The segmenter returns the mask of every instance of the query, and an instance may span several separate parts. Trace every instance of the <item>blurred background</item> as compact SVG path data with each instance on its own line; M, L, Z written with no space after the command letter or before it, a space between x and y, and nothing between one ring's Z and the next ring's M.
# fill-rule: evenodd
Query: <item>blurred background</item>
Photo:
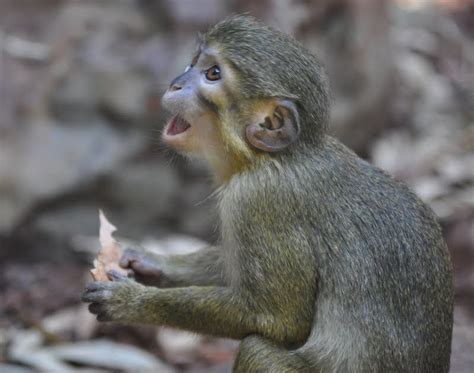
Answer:
M452 255L455 271L456 302L452 365L452 372L474 372L474 2L470 0L398 0L394 1L306 0L81 0L0 0L0 372L76 371L229 372L236 346L234 341L212 339L164 329L97 324L79 300L84 284L90 280L88 270L98 247L98 208L102 208L119 230L119 235L164 252L184 252L216 239L216 226L208 174L203 164L187 162L159 143L165 116L158 101L171 80L189 63L198 32L233 13L247 12L296 37L323 60L328 70L333 94L332 133L362 156L409 184L437 213Z

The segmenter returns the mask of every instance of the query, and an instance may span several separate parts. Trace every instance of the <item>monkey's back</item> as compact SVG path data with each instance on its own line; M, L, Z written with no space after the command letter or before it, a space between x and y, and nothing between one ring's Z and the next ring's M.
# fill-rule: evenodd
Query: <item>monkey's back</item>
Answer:
M452 272L450 258L439 227L430 209L404 185L358 157L334 139L328 138L323 149L316 152L307 152L302 161L303 169L295 168L293 172L299 186L292 192L304 194L306 203L298 208L309 210L310 218L304 229L314 249L318 271L319 291L316 303L314 325L309 340L300 350L309 358L315 358L314 363L328 371L389 372L447 372L449 367L452 327Z

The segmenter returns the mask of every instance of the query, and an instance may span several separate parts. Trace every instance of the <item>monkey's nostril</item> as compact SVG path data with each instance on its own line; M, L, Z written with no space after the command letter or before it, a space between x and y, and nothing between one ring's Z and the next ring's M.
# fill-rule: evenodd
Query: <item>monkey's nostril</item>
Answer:
M183 88L179 85L175 84L171 84L169 90L172 91L177 91L182 89Z

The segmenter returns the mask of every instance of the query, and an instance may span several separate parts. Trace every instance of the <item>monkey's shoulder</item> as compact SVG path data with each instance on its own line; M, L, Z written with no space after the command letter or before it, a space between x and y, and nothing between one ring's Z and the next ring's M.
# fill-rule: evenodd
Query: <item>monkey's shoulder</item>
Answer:
M328 137L323 146L302 152L273 163L269 162L260 169L248 171L232 179L223 192L220 205L225 214L231 213L235 220L242 216L254 218L255 222L276 221L283 220L297 222L309 219L315 222L331 218L332 221L362 221L368 225L384 223L390 224L425 225L434 229L438 227L431 209L425 204L402 182L395 179L384 171L364 160L336 140Z
M390 175L385 171L362 159L349 149L335 139L330 139L321 154L316 154L313 162L310 158L306 163L312 165L317 175L313 180L309 181L318 199L322 202L331 205L335 209L339 208L347 214L363 215L367 220L370 216L377 220L386 218L399 219L406 221L423 222L437 228L436 220L432 211L406 184Z

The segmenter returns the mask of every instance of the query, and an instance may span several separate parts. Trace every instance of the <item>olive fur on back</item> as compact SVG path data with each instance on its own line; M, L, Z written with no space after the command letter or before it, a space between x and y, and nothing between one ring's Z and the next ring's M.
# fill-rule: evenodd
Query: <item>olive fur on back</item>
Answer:
M281 308L280 312L291 312L303 304L309 310L297 322L310 326L303 342L293 350L312 368L307 371L344 372L448 372L451 346L453 290L451 261L438 224L431 210L403 184L362 159L326 133L330 99L327 79L321 65L312 54L292 38L268 27L250 17L236 16L217 24L204 37L205 43L221 47L227 60L238 71L245 98L286 97L295 99L301 114L303 147L296 145L292 152L275 155L279 162L268 162L234 176L220 193L220 210L222 222L222 242L237 252L225 252L229 283L251 289L263 276L268 285L261 291L255 313L264 306ZM284 332L291 336L293 324L289 321ZM306 297L306 288L310 288L316 297ZM231 266L239 266L238 274ZM281 297L275 306L275 297Z

